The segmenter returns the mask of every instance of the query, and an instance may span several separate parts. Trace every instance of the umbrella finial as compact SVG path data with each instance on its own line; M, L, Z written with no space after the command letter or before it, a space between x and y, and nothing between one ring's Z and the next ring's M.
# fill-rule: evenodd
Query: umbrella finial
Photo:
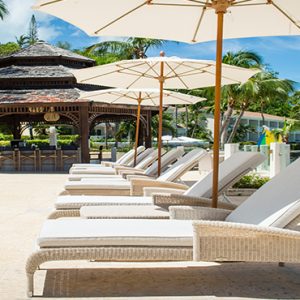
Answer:
M164 57L165 56L165 52L164 51L160 51L160 57Z

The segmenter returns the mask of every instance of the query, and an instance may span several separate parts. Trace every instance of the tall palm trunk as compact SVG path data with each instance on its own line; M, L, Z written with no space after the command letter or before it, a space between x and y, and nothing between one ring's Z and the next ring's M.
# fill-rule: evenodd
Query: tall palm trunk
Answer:
M236 119L231 133L227 141L227 143L232 143L233 140L237 132L238 126L239 128L240 123L245 111L246 107L243 107L242 110L241 110L239 115Z
M261 112L262 121L262 125L265 125L264 108L264 104L262 102L261 104L261 110L260 114Z
M229 105L224 115L224 119L223 120L220 135L221 133L221 144L223 147L226 142L228 135L228 128L230 124L230 122L233 112L233 106Z

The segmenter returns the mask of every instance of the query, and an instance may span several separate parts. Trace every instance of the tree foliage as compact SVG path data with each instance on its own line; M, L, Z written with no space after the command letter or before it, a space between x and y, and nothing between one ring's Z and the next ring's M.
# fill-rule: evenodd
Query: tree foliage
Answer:
M0 19L3 20L4 18L9 12L5 3L3 0L0 0Z
M0 44L0 57L3 56L8 56L20 50L20 48L18 44L13 42L11 42L4 44Z

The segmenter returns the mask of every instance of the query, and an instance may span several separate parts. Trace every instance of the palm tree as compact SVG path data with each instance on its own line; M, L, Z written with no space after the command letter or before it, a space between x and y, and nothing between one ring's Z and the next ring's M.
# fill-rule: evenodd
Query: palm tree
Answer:
M221 137L221 144L223 144L227 141L228 133L228 129L232 115L234 110L238 104L239 100L239 95L240 91L239 89L239 85L227 85L222 90L222 97L226 102L227 108L223 116L222 126L220 131ZM226 53L223 58L223 63L245 68L262 68L262 60L261 56L254 52L250 51L239 51L235 53L231 52Z
M112 54L118 56L119 60L126 59L134 59L145 58L147 57L146 52L151 48L157 48L163 45L164 41L155 39L141 38L135 38L131 37L124 41L106 41L98 43L86 48L87 53L99 56L111 55Z
M283 101L287 100L289 93L293 91L293 82L289 80L277 78L274 72L262 71L251 78L245 83L237 87L238 97L239 110L239 114L235 121L233 128L227 142L228 143L232 142L236 133L241 120L244 113L249 107L253 103L261 107L262 116L265 103L270 101L275 98L280 99Z
M16 37L16 41L20 48L24 48L28 43L28 37L23 34L24 35L19 36L21 37Z
M129 138L129 143L131 143L134 137L135 133L136 121L130 120L132 121L125 121L120 123L119 129L116 134L115 137L117 141L120 141L122 137L126 136L126 134ZM172 135L176 132L172 123L173 122L173 118L171 114L167 113L163 113L163 130L165 131L169 131L173 134ZM155 116L151 118L151 124L152 136L157 136L158 132L158 115Z
M7 8L6 5L3 0L0 0L0 19L3 20L6 14L7 15L9 12Z

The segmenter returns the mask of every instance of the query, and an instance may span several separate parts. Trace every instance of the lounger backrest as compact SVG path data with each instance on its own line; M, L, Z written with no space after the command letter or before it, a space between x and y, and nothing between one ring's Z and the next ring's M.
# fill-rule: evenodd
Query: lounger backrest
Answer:
M115 162L118 164L126 164L130 162L133 158L134 154L134 149L131 149L131 150L124 154L120 159ZM138 154L145 150L145 147L144 146L140 146L137 148L137 152Z
M294 204L300 197L300 158L295 161L259 189L247 199L225 219L226 221L244 223L268 226L284 227L288 221L288 220L284 218L285 211L292 209Z
M231 185L238 181L242 176L258 166L267 158L260 153L248 152L236 152L231 156L219 165L219 185L218 183L219 193L220 193ZM184 194L190 196L212 198L212 170L210 173L190 187Z
M158 178L158 180L163 181L173 181L179 178L185 173L194 167L203 156L207 155L207 153L204 149L198 148L196 148L185 155L179 159Z
M155 150L151 153L143 160L138 164L137 164L135 168L140 169L147 169L156 159L157 161L158 155L158 151L157 149ZM164 153L163 150L162 153Z
M139 164L143 160L149 156L147 155L150 155L154 150L154 148L148 148L144 150L144 151L137 155L136 162L136 164ZM129 167L133 167L134 165L134 158L127 164Z
M183 147L179 147L171 150L162 156L161 161L161 170L163 170L170 164L171 164L179 158L184 154L184 150ZM158 161L156 161L146 170L145 174L149 176L155 176L157 175L158 167Z

